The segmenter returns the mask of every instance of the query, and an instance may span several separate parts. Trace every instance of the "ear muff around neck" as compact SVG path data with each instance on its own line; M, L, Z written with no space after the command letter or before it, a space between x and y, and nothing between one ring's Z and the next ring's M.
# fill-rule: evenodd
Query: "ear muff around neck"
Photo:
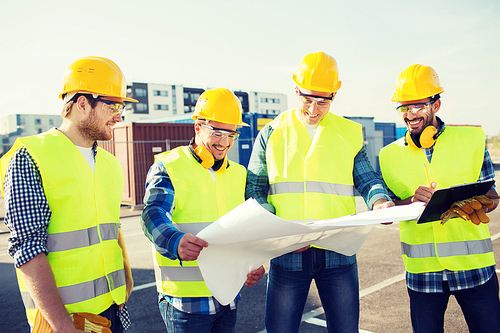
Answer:
M433 146L437 137L441 134L444 129L438 132L435 126L428 126L421 132L420 136L412 135L408 129L405 135L405 144L415 149L425 148L429 148Z
M227 160L227 156L225 156L223 161L220 164L215 161L213 156L211 152L205 147L200 145L195 148L192 147L193 139L188 146L190 151L193 156L204 168L208 169L213 167L218 166L217 170L213 169L216 171L222 171L226 169L228 164Z

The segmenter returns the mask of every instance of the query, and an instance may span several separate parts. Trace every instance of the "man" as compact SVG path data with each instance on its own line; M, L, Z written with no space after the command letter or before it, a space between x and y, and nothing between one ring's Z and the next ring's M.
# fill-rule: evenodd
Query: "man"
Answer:
M195 137L188 146L182 146L156 156L156 161L150 169L146 181L145 208L141 217L141 223L144 233L153 244L155 249L155 269L160 311L169 332L177 332L218 333L235 331L237 298L226 306L220 304L211 294L204 281L196 261L201 250L209 245L206 241L195 236L199 231L243 202L244 198L246 171L244 167L227 159L227 153L240 133L236 130L238 126L249 126L242 121L242 110L240 101L233 93L226 89L219 88L205 91L199 98L195 106L194 121ZM263 275L265 269L261 267L248 275L246 286L253 286Z
M450 295L454 295L462 309L470 332L500 332L500 313L499 290L490 235L486 224L475 225L460 218L452 218L442 225L440 221L418 224L414 221L403 221L399 223L403 259L406 269L406 280L410 301L411 319L414 332L443 332L444 315ZM404 137L383 148L380 153L380 162L383 177L397 205L419 201L427 203L437 187L442 188L494 178L494 171L490 156L485 146L485 135L481 128L448 126L436 115L441 105L440 95L444 90L434 69L428 66L412 65L399 74L393 101L398 103L397 109L409 129ZM494 210L499 202L495 199L490 208L483 207L485 213ZM487 194L497 195L493 187ZM427 167L429 180L426 174Z
M133 284L123 236L119 228L119 214L123 183L123 175L118 159L97 146L97 140L110 140L112 136L112 127L121 120L124 101L137 101L126 97L126 81L120 68L109 59L98 57L84 57L72 63L66 72L60 97L64 100L61 126L40 134L18 139L11 150L1 160L1 177L6 209L6 223L10 230L9 253L14 258L21 292L29 324L33 327L36 315L40 314L55 332L77 332L69 314L84 312L105 317L111 321L111 331L122 332L123 328L118 313L128 318L124 304L132 290Z
M282 113L259 132L250 159L247 178L246 197L253 197L263 206L281 218L303 222L310 220L330 219L356 213L354 189L358 190L365 200L369 208L378 209L393 205L380 178L372 168L363 145L362 126L328 111L342 83L338 79L338 66L334 58L322 52L306 54L300 63L293 79L297 85L295 91L298 101L298 108ZM298 332L302 314L312 279L314 279L324 308L329 332L357 332L359 319L359 284L357 270L356 255L348 256L316 247L306 247L293 253L289 253L272 260L269 271L266 310L266 332Z

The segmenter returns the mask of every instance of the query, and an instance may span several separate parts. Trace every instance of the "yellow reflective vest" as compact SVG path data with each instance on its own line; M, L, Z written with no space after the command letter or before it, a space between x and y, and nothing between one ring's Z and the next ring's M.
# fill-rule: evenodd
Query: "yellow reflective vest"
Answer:
M439 137L434 146L432 158L430 165L423 150L405 146L403 137L382 149L379 156L381 169L384 180L393 193L403 200L411 196L420 185L427 184L427 180L424 165L428 165L428 171L430 180L437 183L437 188L444 188L460 184L478 181L484 158L485 144L484 132L480 128L468 127L454 127L448 126ZM446 269L454 271L475 269L490 266L495 264L493 251L489 231L486 224L474 225L469 221L456 218L448 221L445 225L441 225L440 221L418 224L414 221L401 221L399 225L403 260L407 271L413 273L435 272Z
M353 170L355 157L363 145L362 129L361 125L332 113L328 113L319 124L313 141L303 123L297 118L295 110L288 110L277 117L269 124L274 130L269 139L266 151L266 157L270 188L270 194L267 199L276 209L276 215L287 220L296 220L301 221L334 218L356 213L354 194Z
M163 162L174 188L174 211L171 219L179 230L185 233L196 234L214 221L245 201L244 195L246 179L246 168L232 161L228 168L215 172L215 183L209 170L205 168L194 159L187 146L182 146L155 156L155 160ZM196 261L183 261L181 266L178 260L172 260L153 250L154 256L157 291L163 294L176 297L205 297L212 296L204 281Z
M125 302L126 287L122 251L118 243L119 212L124 181L120 164L115 157L99 147L95 159L95 173L93 173L81 153L67 137L56 129L41 134L18 139L11 150L1 159L2 175L2 186L7 167L15 151L23 146L27 149L39 168L45 193L51 212L47 243L48 252L47 257L51 267L60 296L68 312L86 312L98 314L110 307L113 303L120 304ZM29 323L33 325L36 307L29 294L21 273L17 270L18 281Z

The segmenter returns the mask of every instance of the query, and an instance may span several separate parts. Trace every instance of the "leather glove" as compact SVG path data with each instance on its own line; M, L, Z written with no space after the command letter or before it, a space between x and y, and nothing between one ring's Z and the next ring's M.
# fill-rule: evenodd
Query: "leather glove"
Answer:
M465 220L470 221L477 226L481 223L488 223L490 220L483 210L483 206L489 208L493 207L494 203L491 199L484 195L480 196L475 196L471 198L459 201L453 203L449 210L441 215L442 224L446 223L451 218L459 217Z
M86 332L95 333L113 333L110 329L111 323L107 318L94 314L82 312L78 313L74 313L70 314L73 320L75 328Z
M87 332L102 333L111 333L110 326L111 328L111 322L107 318L97 315L89 313L71 313L70 316L76 329ZM37 308L32 333L53 333L52 329L48 323L42 315L39 309Z

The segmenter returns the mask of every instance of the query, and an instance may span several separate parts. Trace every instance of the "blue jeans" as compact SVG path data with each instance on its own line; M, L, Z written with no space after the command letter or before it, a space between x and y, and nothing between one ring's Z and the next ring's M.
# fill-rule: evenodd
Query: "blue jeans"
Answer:
M426 293L418 292L408 289L410 300L411 319L413 331L417 333L422 332L429 333L440 332L444 332L444 317L450 295L454 295L462 310L469 329L470 333L480 332L485 333L500 332L500 308L498 280L495 273L492 278L484 284L474 288L456 291L450 291L447 281L443 283L444 293Z
M326 317L328 332L342 332L357 333L359 324L359 286L357 266L356 262L348 266L331 268L325 268L325 251L317 248L311 248L302 253L302 271L285 270L281 267L271 262L268 278L266 312L266 330L270 333L289 333L298 332L305 304L312 279L315 281Z
M118 313L119 307L117 304L113 304L106 310L99 314L101 316L106 318L111 321L111 326L110 328L113 333L120 333L124 332L124 329L120 320Z
M225 306L222 310L214 314L193 314L184 312L177 309L164 298L159 301L159 308L167 329L167 332L172 333L234 333L236 324L237 310L231 310L229 305Z

